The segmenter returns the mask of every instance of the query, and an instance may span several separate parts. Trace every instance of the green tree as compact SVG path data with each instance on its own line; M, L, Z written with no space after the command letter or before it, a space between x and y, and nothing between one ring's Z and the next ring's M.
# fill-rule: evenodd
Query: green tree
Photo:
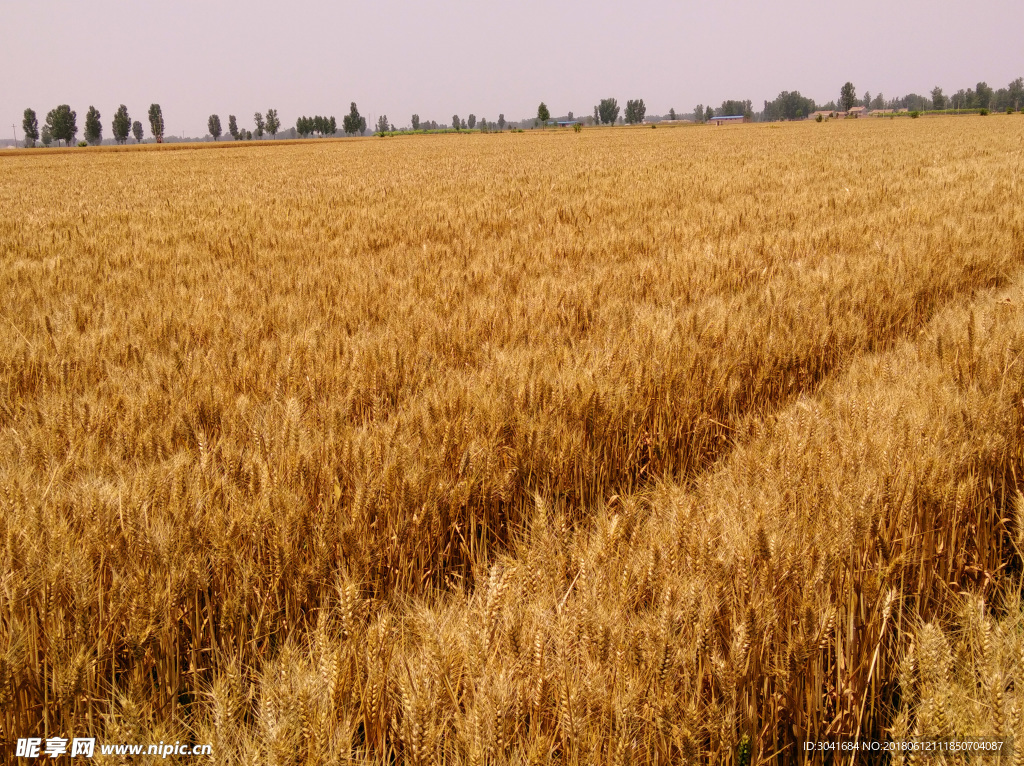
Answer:
M33 109L26 108L23 115L23 130L25 137L25 146L30 147L34 146L36 141L39 140L39 128L37 116Z
M84 130L84 137L89 145L99 145L102 141L102 131L101 114L95 107L90 105L85 119Z
M946 108L946 98L941 87L937 86L932 89L931 94L933 108L937 110L942 110Z
M749 100L742 101L738 100L725 100L717 111L719 116L731 116L742 115L748 118L752 116L752 102Z
M222 134L222 125L218 114L211 114L208 119L208 131L216 142Z
M266 115L266 125L265 123L266 130L271 136L275 138L281 124L276 109L268 109Z
M420 119L418 114L413 114L411 120L411 124L412 130L416 131L420 129Z
M977 103L978 108L990 108L993 94L993 89L984 82L978 82L975 90Z
M847 112L855 106L857 101L855 88L852 82L847 81L841 88L839 103L843 111L847 111Z
M879 110L885 108L885 100L882 93L878 93L874 98L870 106L874 110Z
M264 116L259 112L254 113L254 122L256 130L256 134L257 138L261 139L264 133L265 125Z
M714 116L714 111L712 107L708 105L705 110L704 117L704 121L707 122L711 120Z
M389 130L389 123L388 119L386 115L382 115L377 119L376 130L377 133L387 133Z
M1024 108L1024 78L1018 77L1010 83L1007 88L1007 95L1008 105L1017 110Z
M762 120L767 121L792 120L803 119L815 110L815 102L811 99L803 97L798 91L791 92L783 91L776 99L770 102L764 102L764 110L762 114Z
M606 98L601 100L598 106L600 121L604 124L614 124L620 114L620 109L615 98Z
M700 123L704 121L704 104L699 104L695 107L694 114L694 118L697 123Z
M249 130L245 130L245 140L250 141L252 140L253 136L252 132Z
M44 125L41 131L41 141L45 147L49 147L52 142L52 135L49 126Z
M238 131L236 116L234 115L229 115L228 126L228 132L235 140L239 140L239 129Z
M49 112L46 121L46 125L52 138L58 141L64 140L68 147L73 142L78 131L76 119L77 115L67 104L62 104Z
M476 125L476 115L471 113L468 117L468 129L474 129Z
M159 104L154 103L149 107L148 116L151 133L158 144L162 143L163 139L165 126L161 108Z
M637 100L628 100L625 112L625 122L629 124L639 124L643 122L646 111L646 107L642 98Z
M124 104L121 104L116 112L112 122L112 132L115 139L119 144L125 144L131 131L131 122L127 108Z
M353 135L357 133L362 136L366 129L366 119L360 115L355 102L351 102L350 107L350 112L347 116L343 118L343 129L346 134Z
M1024 104L1024 78L1019 77L1010 83L1007 88L1007 95L1008 105L1017 110L1021 109Z
M150 106L148 114L152 134L158 143L162 143L164 134L164 119L162 115L162 110L159 104L154 103Z
M677 117L674 108L670 108L669 113L669 119L673 121L675 121Z
M89 144L94 146L100 144L102 140L102 133L101 114L94 106L90 106L86 115L84 135L85 139Z
M929 97L914 93L910 93L903 97L895 99L896 104L901 108L907 109L911 111L925 111L931 108L933 104L933 100Z
M457 131L461 129L461 122L459 117L456 113L452 118L452 127Z
M542 124L547 122L550 118L550 113L548 108L544 102L541 102L538 108L537 114L537 118Z
M134 121L132 124L132 132L135 139L137 143L142 143L144 135L142 123L139 121Z
M872 100L871 96L870 91L865 91L863 102L864 107L869 109L871 106L871 100Z
M994 111L1006 111L1008 108L1012 110L1012 106L1009 97L1009 93L1007 88L1000 88L994 91L990 105L991 109Z
M505 117L503 113L500 113L498 120L498 127L500 131L505 129L506 123Z
M599 125L601 122L599 107L595 104L593 115L594 125Z
M335 117L333 116L328 118L326 126L328 135L332 136L336 134L337 130L337 125Z

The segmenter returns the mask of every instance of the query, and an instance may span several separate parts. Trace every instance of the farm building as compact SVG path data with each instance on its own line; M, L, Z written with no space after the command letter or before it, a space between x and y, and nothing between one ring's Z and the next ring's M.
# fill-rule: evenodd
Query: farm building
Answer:
M869 113L867 107L861 106L855 106L848 111L847 116L852 117L858 117L865 116Z
M580 124L580 120L567 120L563 121L558 121L556 126L563 127L571 127L575 125Z
M718 125L727 124L742 123L747 121L747 117L744 115L733 115L729 116L717 116L708 120L708 124Z

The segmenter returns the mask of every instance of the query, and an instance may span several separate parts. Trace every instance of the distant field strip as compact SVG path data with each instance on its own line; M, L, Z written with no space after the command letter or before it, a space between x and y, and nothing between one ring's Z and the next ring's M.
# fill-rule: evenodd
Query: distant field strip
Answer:
M16 153L0 156L0 540L5 540L0 632L0 706L6 739L102 720L113 741L178 740L186 729L230 759L286 757L291 728L325 727L292 762L318 762L327 751L370 760L521 762L535 750L556 762L635 760L728 762L745 732L761 755L793 745L797 732L883 731L899 713L875 706L891 695L905 643L886 634L955 611L950 583L996 593L996 581L1017 565L1006 515L1020 472L1019 286L1024 262L1024 117L973 118L415 137L174 151Z

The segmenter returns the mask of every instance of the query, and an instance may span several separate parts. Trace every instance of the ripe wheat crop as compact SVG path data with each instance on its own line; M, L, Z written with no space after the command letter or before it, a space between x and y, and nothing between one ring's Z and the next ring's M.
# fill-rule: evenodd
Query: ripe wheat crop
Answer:
M881 736L1015 734L1024 742L1019 584L1024 443L1024 199L1021 125L1009 118L414 137L215 149L16 153L0 156L0 557L0 743L27 736L213 742L219 763L800 763L803 742L834 734Z

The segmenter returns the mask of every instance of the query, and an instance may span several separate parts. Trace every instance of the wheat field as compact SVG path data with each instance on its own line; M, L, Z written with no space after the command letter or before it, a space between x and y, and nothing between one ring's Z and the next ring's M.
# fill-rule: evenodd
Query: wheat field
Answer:
M0 744L31 735L213 743L217 764L319 764L733 764L813 762L802 743L830 736L1024 737L1024 616L1019 583L1024 537L1024 117L980 117L437 136L118 151L12 152L0 157L0 728Z

